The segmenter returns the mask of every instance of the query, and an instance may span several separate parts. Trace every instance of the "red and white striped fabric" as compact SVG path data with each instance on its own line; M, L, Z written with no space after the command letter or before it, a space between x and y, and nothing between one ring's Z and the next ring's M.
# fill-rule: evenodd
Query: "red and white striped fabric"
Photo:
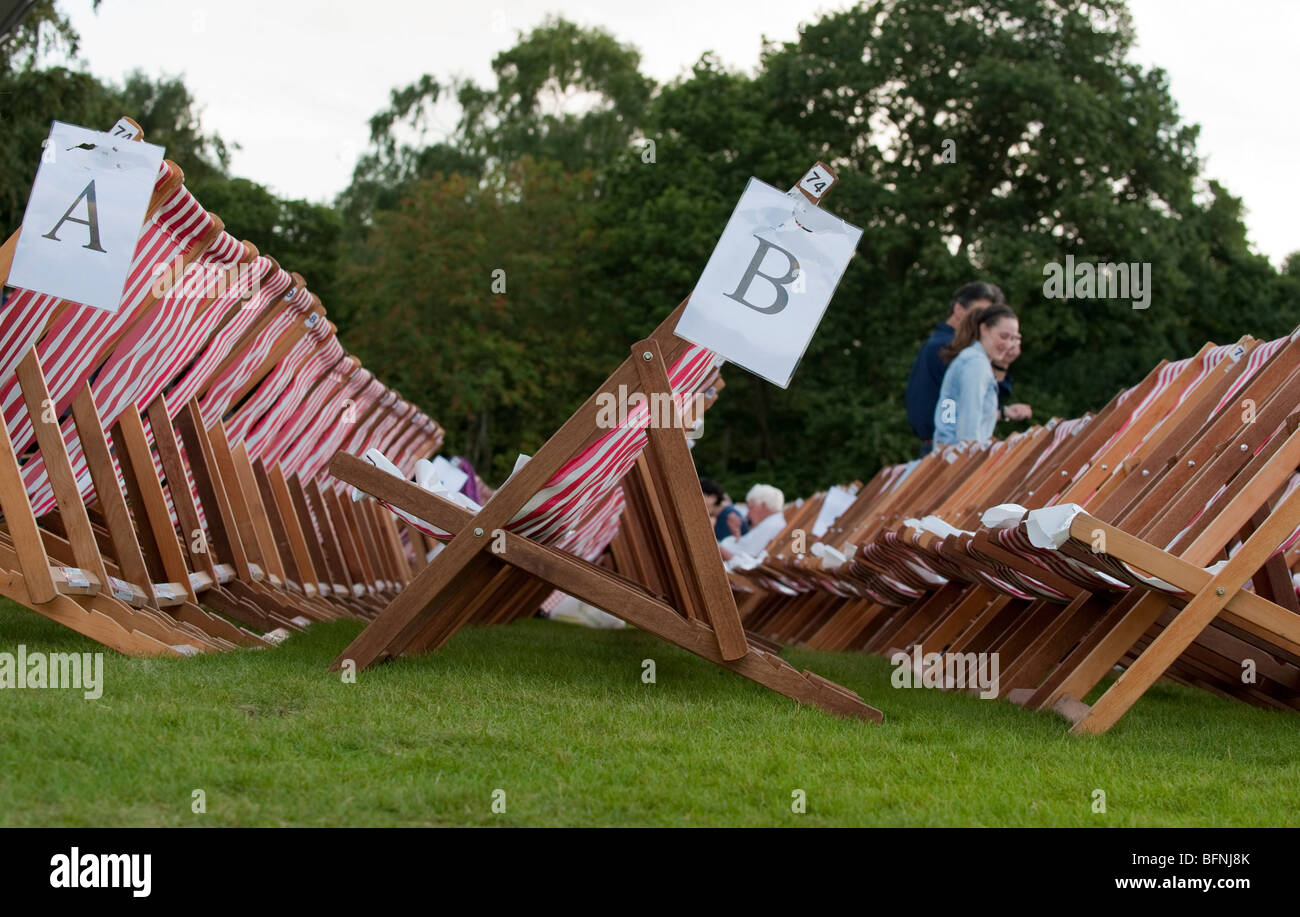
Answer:
M307 478L314 478L326 467L330 459L362 419L372 408L385 391L383 383L367 372L365 385L353 398L352 406L340 405L333 426L315 442L310 452L295 465L294 471Z
M392 447L393 454L399 457L403 467L411 467L417 460L428 458L429 454L425 452L425 445L428 441L428 431L424 422L424 416L417 411L413 411L410 417L403 420L400 425L401 433L395 440Z
M558 542L555 547L594 563L618 533L621 515L626 504L622 487L616 487L600 506L583 522Z
M322 340L324 325L318 322L304 337L295 344L271 372L267 374L244 401L234 409L226 419L228 433L233 440L246 442L250 454L255 454L254 443L264 441L273 431L273 425L261 426L261 435L255 438L250 432L269 417L289 410L296 403L280 402L282 394L295 383L296 378L302 373L310 371L312 376L301 380L301 385L307 385L342 357L342 349L332 337L328 343Z
M645 400L628 410L625 423L607 433L561 468L552 478L513 518L508 527L517 533L544 543L551 543L576 523L612 489L632 467L648 442L644 428L649 420L649 409ZM680 408L696 389L710 377L717 361L716 355L702 347L692 346L682 354L669 371L669 381Z
M1032 544L1022 522L1019 526L993 530L990 534L1001 546L1057 575L1070 581L1091 592L1121 591L1125 588L1123 584L1098 574L1095 570L1057 551L1039 548Z
M563 466L506 525L508 530L548 545L557 544L609 495L635 463L649 441L645 429L650 420L648 403L643 399L629 409L622 423L602 436ZM716 354L693 344L676 360L667 374L679 410L697 389L710 379L718 362ZM432 537L447 541L449 535L428 523L385 503L389 509Z
M376 447L374 440L375 432L398 400L397 392L387 388L379 397L379 406L362 424L350 431L344 442L343 449L351 454L359 455L364 453L368 448Z
M276 459L286 474L301 472L308 461L336 438L339 426L354 422L361 398L373 379L373 374L362 368L358 368L347 381L320 410L317 421L302 432L297 441L285 452Z
M304 288L296 288L289 296L287 307L281 312L261 331L242 357L223 371L200 401L200 410L205 426L211 427L227 413L239 392L253 380L254 375L274 349L275 345L301 323L307 327L309 334L294 346L302 348L300 358L304 358L311 348L310 330L323 322L317 313L311 313L315 298ZM179 411L180 404L168 406Z
M214 227L213 219L182 185L144 225L119 310L113 313L70 302L35 345L48 383L53 412L60 416L97 366L105 343L130 327L151 300L156 267L168 272L179 259L192 253L200 236ZM19 455L31 446L35 433L23 407L17 379L7 375L0 383L0 397L16 451ZM17 316L27 308L37 308L45 298L20 290L6 305L7 318L11 304Z
M252 435L254 441L249 445L268 463L277 463L305 437L317 435L332 418L325 418L322 413L341 389L346 389L358 371L359 363L343 355L338 361L327 365L323 372L313 378L307 376L313 369L310 363L285 392L272 412L260 422ZM267 435L258 442L258 431L266 431ZM342 346L338 345L338 353L343 354ZM275 424L268 428L269 421Z
M16 287L12 294L0 307L0 377L7 377L23 357L39 339L62 300L56 297ZM173 166L164 161L155 185L155 194L159 193L168 180L179 171ZM150 214L140 236L143 242L155 214Z
M422 415L415 405L399 401L397 407L399 415L398 421L387 433L385 447L388 451L409 461L412 466L416 460L428 458L429 454L419 451L420 442L426 438L425 428L421 421Z
M1217 415L1225 406L1235 400L1237 396L1272 356L1291 340L1300 334L1300 327L1290 335L1282 337L1259 345L1252 350L1248 358L1247 367L1234 382L1215 407L1213 414Z
M194 398L210 380L222 362L228 358L234 346L249 329L253 327L271 305L279 300L292 283L292 277L285 271L277 267L263 277L254 296L241 306L231 319L212 339L196 362L185 370L184 374L168 391L168 406L177 410Z
M1060 421L1052 431L1052 439L1049 445L1035 461L1031 467L1031 472L1035 470L1070 437L1081 431L1091 420L1093 415L1088 414L1082 417Z
M397 393L388 389L381 395L379 408L356 429L350 432L341 450L353 455L363 455L369 448L378 448L375 433L398 398ZM346 492L349 486L344 482L334 478L330 485L340 494ZM398 467L411 467L404 463Z
M192 359L222 319L251 289L255 276L248 271L235 271L246 253L243 244L224 233L192 265L186 277L156 303L119 342L94 380L94 398L104 428L112 426L128 406L149 404ZM35 455L24 465L23 474L34 511L38 516L53 510L57 504L40 455ZM72 418L65 420L62 431L82 499L89 499L94 490L91 477ZM258 267L263 273L270 263L264 259Z

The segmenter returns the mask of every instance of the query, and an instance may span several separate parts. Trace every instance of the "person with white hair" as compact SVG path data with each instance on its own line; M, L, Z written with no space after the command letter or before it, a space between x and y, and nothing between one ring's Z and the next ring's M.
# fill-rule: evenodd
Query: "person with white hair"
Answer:
M749 527L748 532L739 538L727 538L719 545L724 559L731 560L739 556L761 559L767 547L786 527L786 520L784 516L784 495L778 488L765 484L755 484L746 495Z

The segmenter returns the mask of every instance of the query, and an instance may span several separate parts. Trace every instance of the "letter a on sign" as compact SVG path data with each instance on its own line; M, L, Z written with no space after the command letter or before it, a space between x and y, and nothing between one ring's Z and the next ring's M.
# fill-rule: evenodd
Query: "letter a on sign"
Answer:
M163 148L110 133L94 131L55 121L32 187L7 284L110 311L118 309L164 152Z
M815 207L798 190L787 193L751 178L704 270L675 330L678 336L711 349L727 359L784 388L790 380L817 327L861 235L861 230ZM815 198L829 186L829 178L815 169L800 183Z

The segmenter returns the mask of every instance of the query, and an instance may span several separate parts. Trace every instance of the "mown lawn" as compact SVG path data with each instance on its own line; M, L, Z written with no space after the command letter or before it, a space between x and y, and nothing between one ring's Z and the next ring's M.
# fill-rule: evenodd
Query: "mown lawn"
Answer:
M1300 718L1250 708L1175 685L1158 685L1106 737L1070 737L1064 720L997 702L932 690L891 688L889 662L869 656L787 652L790 661L847 685L886 713L885 725L841 720L796 704L637 631L596 631L534 619L502 629L463 631L442 654L388 663L346 684L325 666L362 627L355 621L316 626L275 649L174 660L141 660L105 653L103 698L90 702L77 691L0 690L0 826L347 825L986 825L991 826L1300 825ZM94 652L96 645L24 609L0 602L0 651ZM656 660L656 683L642 683L642 660ZM806 793L806 813L792 812L794 790ZM194 790L204 791L206 813L192 812ZM1105 814L1092 812L1097 789L1105 791ZM492 811L495 790L504 790L505 813Z

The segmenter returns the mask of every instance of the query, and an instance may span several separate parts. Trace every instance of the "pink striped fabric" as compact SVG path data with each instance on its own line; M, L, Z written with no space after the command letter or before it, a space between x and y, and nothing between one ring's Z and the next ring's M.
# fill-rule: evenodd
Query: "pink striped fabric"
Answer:
M358 399L374 377L369 371L358 368L312 419L312 423L303 429L294 443L276 459L287 475L301 471L309 458L331 441L337 427L345 422L345 414L354 418Z
M384 384L366 372L368 378L363 389L354 395L352 406L338 405L337 418L332 427L317 439L309 453L302 457L295 467L295 471L305 477L317 477L341 445L344 439L351 435L358 422L368 412L385 390Z
M644 427L649 421L649 408L643 400L628 412L624 422L601 437L562 467L515 516L505 527L511 531L548 545L557 544L608 496L634 464L648 442ZM692 345L675 361L668 374L671 387L680 407L712 375L718 359L711 351ZM450 536L429 524L389 505L391 510L425 533L445 541Z
M547 543L569 528L613 488L631 468L648 442L643 428L649 418L649 410L643 400L629 411L626 423L610 431L565 465L511 520L510 528L520 534ZM716 365L716 355L703 348L694 345L681 355L669 372L670 385L681 405L711 374Z
M198 237L213 226L212 218L182 185L160 208L142 230L119 312L111 313L77 304L68 304L35 346L49 386L54 413L61 415L70 405L73 396L88 381L99 360L104 343L128 328L138 317L149 299L157 267L165 268L193 250ZM16 378L7 375L0 385L0 397L17 454L26 451L35 439L30 419L26 416ZM12 308L20 315L26 307L39 308L43 299L21 291L6 303L6 317ZM28 328L30 322L18 322Z
M120 341L95 379L93 393L101 420L106 428L112 426L130 404L149 404L197 353L223 316L249 292L254 278L250 272L236 273L230 283L226 283L228 275L246 253L242 244L225 235L195 262L192 277L203 277L202 281L185 280L156 303ZM36 515L51 511L57 503L46 476L42 456L36 455L24 465L23 475ZM88 499L93 491L91 476L71 417L63 425L63 435L83 499ZM263 271L270 265L264 258L260 267ZM195 315L207 304L211 304L199 317Z
M382 448L375 444L379 441L374 434L398 398L397 392L386 390L380 399L380 408L357 429L350 432L341 450L353 455L362 455L368 448ZM339 493L344 494L349 490L349 484L334 478L329 484ZM409 467L409 465L401 465L398 467Z
M217 334L207 346L199 358L169 390L168 406L177 410L198 394L209 381L220 364L227 359L234 346L248 329L253 327L268 307L280 299L293 281L291 276L280 268L275 268L261 280L258 291L235 313L233 318Z
M304 288L298 288L288 295L287 306L258 336L242 357L224 371L200 400L200 408L205 425L211 426L223 417L230 408L236 394L252 380L254 374L274 348L275 344L297 324L304 323L312 327L322 323L318 316L308 314L313 305L313 296ZM303 356L312 346L300 340L296 346L304 347ZM303 340L311 341L309 336Z
M250 448L257 448L260 456L268 463L278 463L305 436L310 436L330 419L322 416L328 405L341 388L346 389L357 372L358 363L343 356L343 348L338 344L339 361L328 364L325 370L313 378L309 378L310 364L293 382L281 397L276 410L280 417L259 446L250 443ZM256 428L263 431L267 422L265 418Z
M1287 344L1296 334L1300 334L1300 328L1290 336L1284 337L1258 345L1249 355L1246 369L1237 378L1215 407L1213 414L1217 415L1225 406L1235 400L1238 394L1247 386L1249 382L1276 352Z
M20 288L16 288L0 308L0 377L7 377L21 359L39 339L54 312L61 301L56 297ZM164 161L155 185L155 194L160 193L164 185L179 170ZM150 214L146 224L153 221L155 214ZM148 229L142 227L142 240Z
M281 395L296 382L306 386L321 373L325 367L334 363L342 356L342 349L333 338L330 342L338 348L324 346L319 334L323 329L323 323L318 323L310 332L294 345L282 360L260 383L246 400L234 410L227 420L227 431L233 438L247 442L250 454L255 452L251 430L273 415L286 413L293 405L280 402ZM257 441L265 441L273 431L273 425L262 426L262 432ZM294 380L297 375L308 370L312 371L310 378Z
M594 563L617 534L625 501L624 493L621 487L616 487L586 520L560 540L556 546L569 553Z
M1069 438L1082 430L1090 421L1093 415L1088 414L1083 417L1060 421L1055 426L1050 444L1031 466L1031 471L1035 470Z

